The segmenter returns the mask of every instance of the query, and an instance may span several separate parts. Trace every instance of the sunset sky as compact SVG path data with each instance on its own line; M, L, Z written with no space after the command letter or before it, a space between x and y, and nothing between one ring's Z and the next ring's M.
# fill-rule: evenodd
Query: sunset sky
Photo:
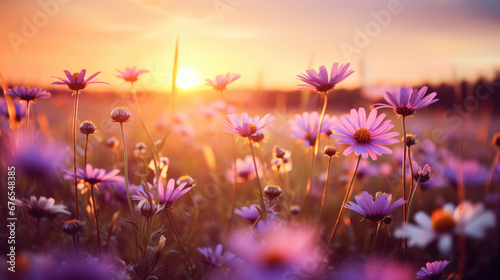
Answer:
M443 0L341 1L315 0L311 1L271 0L79 0L0 0L0 70L7 82L50 88L51 76L62 76L64 68L74 73L85 67L90 72L102 71L99 80L109 82L111 86L94 86L96 90L123 90L127 87L115 77L117 69L134 66L152 71L142 80L142 86L151 90L164 90L170 88L176 35L179 36L179 69L190 69L202 78L214 78L216 74L229 72L240 73L242 78L234 85L233 89L255 89L259 84L265 89L295 89L299 82L295 76L305 71L313 56L311 66L316 69L323 64L330 68L333 62L345 63L350 62L356 73L341 85L346 87L386 85L393 86L418 84L424 81L435 82L452 79L454 71L459 78L473 79L480 75L491 77L494 70L500 68L500 2L495 0ZM209 89L202 83L194 89L204 90Z

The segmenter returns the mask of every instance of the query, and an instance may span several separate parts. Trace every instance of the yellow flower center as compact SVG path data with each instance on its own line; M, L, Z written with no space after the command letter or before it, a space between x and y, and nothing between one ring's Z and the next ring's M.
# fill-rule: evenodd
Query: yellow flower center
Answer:
M358 143L362 143L362 144L370 142L371 138L371 133L368 129L364 128L359 128L354 134L354 136Z
M250 133L250 135L254 134L257 130L255 125L251 123L249 123L250 131L249 135Z
M71 75L74 77L75 81L76 82L80 74L79 72L76 72Z
M456 223L450 212L445 211L441 209L436 209L431 215L432 227L434 231L439 232L448 232L452 230L455 227Z

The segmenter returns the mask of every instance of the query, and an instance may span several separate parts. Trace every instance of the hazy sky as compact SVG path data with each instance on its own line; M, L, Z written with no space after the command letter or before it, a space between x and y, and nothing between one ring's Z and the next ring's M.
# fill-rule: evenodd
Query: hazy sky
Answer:
M135 65L153 71L143 82L145 87L152 89L169 88L176 36L179 35L179 68L191 68L204 78L212 78L219 73L232 72L239 73L243 76L232 88L256 88L260 81L264 89L295 89L298 82L296 76L306 69L313 54L312 67L316 69L323 64L330 68L333 62L350 63L357 72L344 82L342 86L377 85L411 85L427 81L434 82L451 79L454 68L458 78L473 78L479 75L490 75L500 64L500 0L442 0L396 1L264 0L0 0L0 70L7 81L40 86L48 88L53 75L63 75L63 68L75 73L84 67L91 72L101 71L100 80L110 82L112 89L122 90L126 86L116 77L116 70ZM110 87L96 86L96 90Z

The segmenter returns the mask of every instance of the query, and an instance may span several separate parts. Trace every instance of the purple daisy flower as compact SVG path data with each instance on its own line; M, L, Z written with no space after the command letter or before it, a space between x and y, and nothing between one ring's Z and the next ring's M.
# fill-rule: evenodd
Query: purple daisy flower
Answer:
M235 114L231 114L227 115L230 121L231 122L224 121L224 126L223 131L245 137L255 136L258 132L268 127L275 118L272 114L266 114L262 119L258 116L250 118L247 113L243 113L241 118L241 122Z
M37 199L35 196L31 196L29 200L23 199L22 201L16 200L16 204L23 207L27 210L27 213L35 218L40 219L45 217L50 219L54 218L58 214L66 214L70 215L71 214L64 205L54 205L55 201L54 198L47 198L42 196Z
M150 71L148 70L136 70L136 68L135 66L131 68L126 68L123 72L119 70L116 70L121 74L116 76L116 77L121 78L126 82L130 82L133 83L137 81L138 80L138 76L142 74L147 73Z
M379 155L385 154L392 154L392 150L383 145L395 144L399 140L391 138L400 135L396 132L387 132L394 127L390 120L383 121L385 114L380 114L377 118L377 110L372 110L367 118L364 108L359 108L359 110L351 109L351 115L341 117L342 123L335 123L333 129L336 133L332 134L331 136L341 139L336 144L346 144L350 145L342 154L347 155L354 151L356 155L360 155L365 159L369 156L375 161Z
M19 121L26 116L26 106L21 105L21 103L13 100L14 105L15 107L16 115L15 117L16 121ZM9 118L9 114L7 104L5 100L6 99L1 98L0 101L0 115L1 115L8 119Z
M292 130L291 137L304 140L306 148L310 146L314 146L316 142L320 115L316 112L305 112L301 114L303 115L296 114L293 120L288 120ZM321 127L320 133L325 134L328 136L331 134L331 130L334 126L336 119L335 117L329 117L329 115L325 115Z
M215 79L214 80L206 79L207 84L205 85L209 85L211 86L216 90L221 91L225 90L227 85L235 81L241 77L239 74L228 73L225 75L221 74L217 75Z
M325 93L334 88L335 85L341 82L351 75L355 70L348 70L350 63L348 63L344 66L334 62L329 78L326 67L323 64L319 69L319 73L313 69L309 70L306 70L306 74L297 75L298 79L306 83L299 85L300 89L309 90L315 90L319 92L325 92Z
M50 92L44 91L40 88L18 87L16 87L11 90L7 91L6 94L11 96L14 97L18 97L20 100L28 102L32 101L33 102L37 99L43 99L50 98L51 96Z
M241 207L241 209L236 209L235 208L234 213L249 221L251 223L249 224L254 224L256 220L260 217L259 209L260 209L256 204L252 204L248 206L249 207L245 206Z
M97 83L109 84L105 82L97 81L92 81L97 75L101 73L102 72L97 72L90 76L89 78L85 79L86 69L82 69L81 72L77 72L72 74L69 71L65 70L64 71L68 80L59 77L51 76L52 77L59 79L60 81L53 82L50 84L59 85L67 85L70 90L74 91L79 91L85 89L87 85Z
M419 270L416 274L416 278L421 279L430 279L428 280L440 279L441 276L443 271L450 262L446 260L442 261L427 262L425 267L421 267L420 272Z
M237 172L236 181L238 183L244 183L248 181L253 180L256 176L255 169L253 161L253 157L251 155L247 155L243 160L241 159L236 159L236 174ZM234 174L234 162L229 170L228 168L226 173L226 177L229 181L233 182L235 177ZM257 169L260 174L262 171L262 165L260 161L256 158Z
M223 244L217 244L215 248L209 247L202 247L196 248L205 258L208 262L218 267L225 266L237 265L241 261L234 253L227 251L223 252Z
M351 210L356 212L364 216L364 218L375 222L378 222L382 220L389 214L397 208L402 205L406 203L402 198L396 201L391 205L392 194L387 194L379 192L378 191L374 199L367 191L363 191L362 196L355 196L356 203L349 202L350 205L345 204L344 207Z
M78 168L76 174L70 171L65 170L66 174L62 177L67 180L80 179L88 183L88 184L96 186L98 184L102 182L113 182L121 180L116 176L120 171L119 169L115 169L109 172L104 169L94 168L88 163L85 170Z
M459 181L460 173L463 179L465 186L469 187L473 187L482 186L486 181L488 174L488 168L480 163L479 161L473 159L471 160L461 160L453 156L449 156L446 160L446 162L444 165L443 174L446 179L451 183L452 187L456 187Z
M189 191L194 187L192 186L186 187L187 182L184 182L175 187L175 179L170 179L167 184L167 186L165 189L161 179L158 183L157 195L152 194L150 190L154 187L149 183L147 183L149 195L147 194L142 186L137 186L134 190L136 194L130 197L134 200L149 200L148 197L153 198L159 198L159 203L165 204L167 208L171 207L176 200Z
M432 99L438 94L435 92L433 92L428 95L424 97L428 87L424 86L420 90L414 89L410 86L406 88L400 87L396 88L393 92L384 92L384 99L390 104L377 103L373 105L379 106L375 109L384 108L389 108L393 109L397 116L408 116L412 115L419 109L426 107L431 104L439 100L437 99Z

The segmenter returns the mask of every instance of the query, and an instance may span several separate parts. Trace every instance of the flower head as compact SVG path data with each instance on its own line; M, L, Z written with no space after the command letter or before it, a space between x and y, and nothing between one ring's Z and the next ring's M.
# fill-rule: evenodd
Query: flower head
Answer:
M16 87L11 90L7 91L6 94L11 96L13 97L17 97L22 101L27 101L25 102L33 101L33 102L37 99L43 99L50 98L51 96L50 92L44 91L40 88L18 87Z
M115 122L123 123L128 121L130 119L131 113L127 108L122 107L118 107L114 109L113 109L110 115L110 116L114 123Z
M211 86L215 89L219 91L221 91L225 90L227 85L242 77L238 74L229 73L229 72L225 75L221 74L217 75L215 79L214 80L206 79L207 85Z
M495 214L491 211L485 209L483 204L479 203L475 205L468 201L463 201L455 208L454 204L448 203L442 208L436 209L430 216L422 211L416 213L414 217L416 225L409 223L403 225L403 227L395 231L395 236L399 238L406 236L409 246L416 246L422 248L426 246L434 240L438 240L438 248L442 253L447 254L451 251L452 245L452 238L454 234L463 234L468 237L475 239L482 239L486 234L486 229L495 227L496 221Z
M69 89L76 92L85 89L87 85L97 83L109 84L105 82L97 81L92 81L97 75L101 73L102 72L97 72L90 76L89 78L85 79L86 69L83 69L79 72L78 72L71 74L69 71L65 70L64 71L68 79L66 80L62 78L53 76L51 76L60 80L60 81L53 82L50 84L59 85L67 85Z
M387 194L378 192L374 199L368 192L364 191L361 196L355 196L356 204L350 201L348 206L346 203L344 207L351 210L356 212L364 216L364 218L376 222L382 221L385 217L397 208L402 205L406 203L402 198L397 200L391 206L392 194Z
M437 95L436 91L431 93L425 97L424 96L428 88L425 86L419 90L413 89L410 86L406 88L400 87L396 88L393 92L384 92L384 98L389 104L376 103L376 109L383 108L392 108L397 116L410 116L414 114L418 110L438 101L438 99L432 99Z
M175 187L175 179L170 179L167 184L167 186L165 189L161 179L158 183L157 193L156 197L159 198L159 203L165 204L164 207L170 208L174 203L178 199L183 195L191 190L194 186L186 187L186 182L181 183L179 186ZM154 198L155 196L150 192L153 187L149 182L147 184L149 195L145 192L144 187L138 187L134 189L136 194L131 196L132 199L137 200L148 200L148 197Z
M147 200L142 200L135 206L135 211L139 214L146 217L151 217L159 213L164 209L165 205L166 204L158 204L157 202L153 201L154 202L150 202Z
M148 71L150 70L136 70L136 68L135 66L131 68L126 68L123 72L119 70L116 70L121 74L115 77L122 78L125 82L129 82L133 83L137 81L139 76L139 75L150 72Z
M385 114L381 114L377 117L377 110L372 110L367 118L364 108L359 108L359 110L351 109L351 115L341 117L342 123L335 123L333 129L336 133L332 134L331 136L341 139L336 144L346 144L351 145L342 153L345 155L349 154L354 150L356 155L360 155L365 159L369 156L374 160L383 153L388 154L392 154L392 150L384 146L385 145L393 144L398 142L398 140L391 138L400 135L396 132L387 132L394 127L390 120L383 121Z
M296 114L293 120L289 120L289 124L292 130L291 137L304 140L305 147L314 146L316 140L319 124L319 120L320 116L316 111L310 113L305 111L302 115ZM320 133L324 134L329 135L331 134L331 130L334 126L336 119L335 117L331 117L327 114L325 114Z
M428 164L424 164L426 165L422 168L421 165L420 167L416 161L413 161L412 164L413 169L413 173L412 175L414 180L417 181L419 178L420 176L420 182L423 183L429 181L431 176L430 175L431 169Z
M447 159L443 169L443 174L446 179L450 182L452 186L456 187L459 181L459 177L462 176L465 185L469 187L480 186L484 184L488 175L488 171L487 167L482 164L478 161L474 159L468 160L462 160L453 156L449 156Z
M15 117L16 121L21 121L21 119L25 117L26 113L26 106L23 106L20 102L13 100L14 105L15 109L16 115ZM3 116L8 119L9 118L9 114L7 104L5 100L6 99L0 98L0 115Z
M420 272L419 270L416 274L416 278L421 279L426 279L431 280L440 279L443 271L450 262L446 260L443 261L441 261L427 262L425 267L421 267Z
M259 209L260 209L258 205L254 204L250 204L252 205L240 207L242 208L240 209L236 209L235 208L234 213L249 221L251 223L249 224L254 224L256 220L260 217Z
M327 92L335 87L335 85L341 82L351 75L355 71L351 69L348 71L350 64L349 62L344 66L334 62L329 78L326 67L324 65L319 68L319 74L314 69L306 70L306 74L297 75L298 79L306 83L299 85L300 89L304 89L308 90L310 89L315 90L319 92Z
M89 135L94 133L96 129L95 124L91 121L83 121L81 125L80 124L79 129L82 134Z
M197 249L205 258L208 262L218 267L225 266L237 265L241 261L234 253L227 251L223 252L223 244L217 244L215 248L209 247L198 247Z
M88 163L85 170L78 168L76 174L70 171L64 171L67 173L63 176L67 180L80 179L91 185L97 186L96 185L102 182L112 182L120 180L116 175L121 171L119 169L115 169L109 172L104 169L94 168Z
M243 113L241 118L241 122L235 114L231 114L227 115L230 121L231 122L224 121L224 126L223 131L235 134L244 137L248 137L256 135L260 131L266 128L271 125L271 122L276 118L272 115L268 114L261 118L258 116L250 118L247 113Z
M29 200L23 199L22 202L17 200L16 202L26 209L29 215L33 216L33 217L38 219L46 217L50 219L54 218L58 214L72 214L66 210L66 206L62 205L54 205L55 201L54 198L47 198L42 196L37 199L35 196L31 196Z
M236 159L236 183L243 183L252 180L256 177L254 164L253 163L253 158L251 155L247 155L244 159ZM226 173L226 177L229 181L234 182L234 164L228 169ZM259 173L261 173L262 165L258 159L256 159L257 167Z

